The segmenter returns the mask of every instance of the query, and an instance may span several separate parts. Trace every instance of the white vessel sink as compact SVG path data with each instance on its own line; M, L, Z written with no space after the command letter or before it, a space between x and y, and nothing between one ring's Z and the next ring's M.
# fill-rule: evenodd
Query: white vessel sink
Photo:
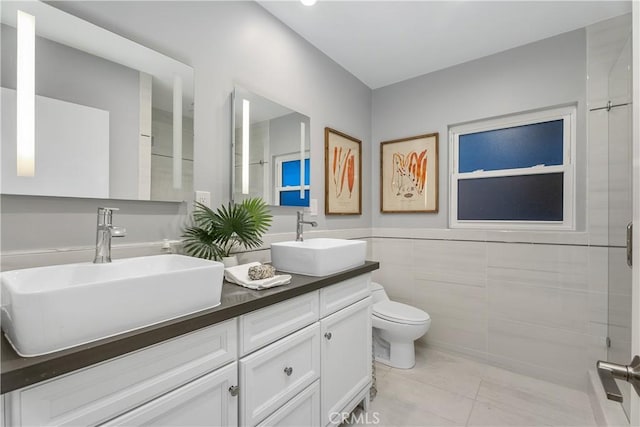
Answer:
M161 255L117 260L104 264L82 263L0 272L2 299L2 329L19 355L27 357L45 354L104 338L216 306L220 304L224 268L222 263L178 255Z
M316 238L303 241L290 241L271 244L271 258L273 266L279 270L285 272L314 276L323 276L337 273L352 268L363 265L366 257L366 241L323 238Z

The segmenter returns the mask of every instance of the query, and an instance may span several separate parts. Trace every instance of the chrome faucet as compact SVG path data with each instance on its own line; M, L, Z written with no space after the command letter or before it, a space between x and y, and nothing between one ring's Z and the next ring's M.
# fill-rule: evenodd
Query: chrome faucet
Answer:
M312 226L313 227L317 227L317 223L314 221L304 221L304 212L302 211L298 211L297 214L296 240L297 241L303 241L303 224L307 224Z
M99 207L97 213L96 249L95 256L93 263L111 263L111 237L122 237L126 236L126 229L122 227L115 227L112 223L112 212L120 209L117 208Z

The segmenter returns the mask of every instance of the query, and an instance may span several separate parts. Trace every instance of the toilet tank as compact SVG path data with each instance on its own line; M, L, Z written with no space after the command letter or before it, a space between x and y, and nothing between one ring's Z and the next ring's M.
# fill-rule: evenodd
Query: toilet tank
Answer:
M371 282L372 298L372 303L374 304L378 302L383 301L389 300L389 299L383 287L383 286L378 283L375 282Z

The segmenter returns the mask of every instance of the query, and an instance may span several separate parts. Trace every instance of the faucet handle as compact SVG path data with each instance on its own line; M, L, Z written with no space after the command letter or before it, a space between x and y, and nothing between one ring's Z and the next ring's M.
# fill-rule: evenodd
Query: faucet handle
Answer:
M119 208L109 207L98 207L98 213L104 212L105 213L115 211L119 211Z
M97 212L97 218L98 226L112 226L112 213L119 210L119 208L103 207L98 207Z

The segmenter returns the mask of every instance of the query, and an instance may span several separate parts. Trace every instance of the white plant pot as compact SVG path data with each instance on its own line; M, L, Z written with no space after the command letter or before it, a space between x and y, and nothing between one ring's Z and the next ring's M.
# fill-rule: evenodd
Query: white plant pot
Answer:
M223 257L222 258L222 263L224 264L225 268L230 267L232 267L238 265L238 260L237 255L231 255L233 256Z

